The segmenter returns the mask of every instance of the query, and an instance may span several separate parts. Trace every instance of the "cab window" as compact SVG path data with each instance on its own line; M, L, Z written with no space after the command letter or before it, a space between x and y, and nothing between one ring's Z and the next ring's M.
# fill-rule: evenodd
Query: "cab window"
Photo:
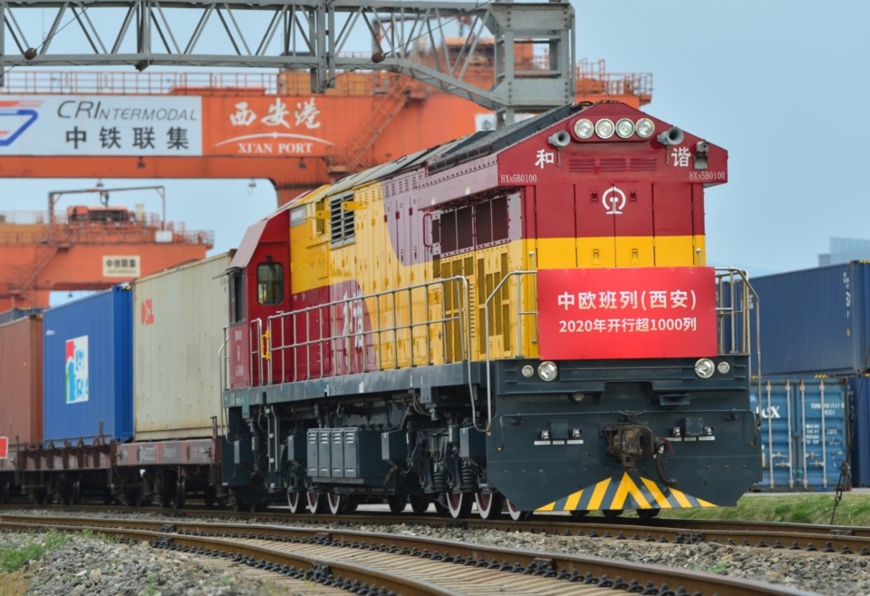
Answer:
M259 264L257 268L257 289L258 303L266 305L281 304L284 299L283 267L280 263L270 262Z
M245 284L245 277L244 272L237 270L229 275L230 324L245 321L245 296L244 292Z

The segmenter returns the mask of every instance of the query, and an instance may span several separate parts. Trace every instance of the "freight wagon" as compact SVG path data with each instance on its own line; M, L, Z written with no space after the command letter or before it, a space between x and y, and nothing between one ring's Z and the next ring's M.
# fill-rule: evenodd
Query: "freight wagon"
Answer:
M221 352L228 305L224 275L233 253L227 253L188 264L44 311L44 318L33 316L0 327L0 346L17 346L7 352L0 349L4 384L22 384L29 378L21 374L20 333L13 336L6 330L30 324L35 330L30 338L38 350L32 357L32 370L37 372L39 384L22 389L21 395L4 393L2 436L17 437L8 460L0 460L3 482L34 501L76 502L88 496L134 504L153 502L182 506L189 492L214 502L218 476L220 420ZM30 433L19 417L7 417L6 412L21 412L30 403L35 427ZM12 398L22 405L14 408Z

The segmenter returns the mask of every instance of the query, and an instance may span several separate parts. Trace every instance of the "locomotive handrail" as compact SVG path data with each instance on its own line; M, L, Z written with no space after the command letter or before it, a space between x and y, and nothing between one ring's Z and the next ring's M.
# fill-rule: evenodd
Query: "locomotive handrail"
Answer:
M718 336L719 340L718 353L725 353L727 342L731 353L741 353L749 355L749 378L753 379L752 364L752 340L749 310L754 310L756 335L755 340L755 348L757 371L754 375L756 379L756 395L761 396L761 373L760 318L760 306L758 295L751 284L746 271L731 267L715 268L717 280L717 287L720 293L719 302L723 302L722 293L727 287L730 307L717 306L717 316L720 320ZM725 342L721 319L729 316L729 341ZM760 416L756 422L759 429L761 423ZM735 294L739 285L740 295ZM739 317L739 333L737 317Z
M417 366L418 357L414 344L414 330L418 328L430 329L439 326L444 361L467 362L469 381L471 375L469 326L468 322L469 302L468 280L460 275L369 294L352 296L317 305L278 313L267 317L265 337L261 330L258 336L263 338L271 356L266 383L271 385L285 380L285 373L292 367L294 380L322 379L328 374L333 377L341 374L337 356L343 351L346 355L345 372L366 372L400 367L399 346L405 332L409 341L408 356L410 367ZM440 286L443 297L451 290L454 295L449 309L447 299L440 300L441 312L432 317L429 291ZM450 357L449 326L456 323L459 340L458 353ZM425 364L433 364L431 333L426 331ZM425 308L425 319L414 320L415 292L425 293L417 299L416 306ZM367 303L374 306L368 318L370 329L365 328L363 311ZM354 347L362 347L362 354L357 363L353 362ZM384 358L385 345L393 345L392 358ZM312 359L315 355L320 357L317 372L313 373ZM398 322L398 314L407 312L407 321ZM384 324L384 317L392 315L390 324ZM330 355L330 367L326 367L325 355ZM304 328L304 339L300 340L300 327ZM344 330L337 329L340 321L344 323ZM280 379L276 379L276 371L282 371ZM300 366L303 362L305 369L300 376ZM353 314L358 307L360 315ZM353 371L355 364L360 368Z
M525 270L511 271L503 277L487 297L484 306L484 333L487 401L487 423L486 430L490 430L493 414L492 401L490 349L489 332L489 310L491 301L500 292L503 285L512 277L519 277L530 274L535 281L537 271ZM537 315L537 310L524 311L521 307L522 303L522 283L517 283L517 304L519 309L517 313L518 317L517 324L517 358L524 358L522 340L522 334L523 326L521 320L522 316L532 316ZM474 423L477 429L476 417Z

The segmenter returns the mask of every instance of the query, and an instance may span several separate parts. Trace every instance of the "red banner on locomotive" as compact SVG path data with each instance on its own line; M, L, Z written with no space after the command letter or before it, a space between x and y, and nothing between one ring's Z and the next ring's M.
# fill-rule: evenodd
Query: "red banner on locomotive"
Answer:
M683 267L677 268L575 269L542 270L538 271L538 298L541 358L554 360L575 359L678 357L715 356L717 344L715 309L715 270L707 267Z

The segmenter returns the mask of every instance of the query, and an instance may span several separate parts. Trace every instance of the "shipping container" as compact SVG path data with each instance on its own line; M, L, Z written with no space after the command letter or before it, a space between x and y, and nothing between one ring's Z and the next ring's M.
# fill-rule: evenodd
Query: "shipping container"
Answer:
M43 441L57 444L67 440L74 443L80 440L91 445L96 439L123 441L132 437L132 292L128 285L116 287L45 311L43 324L44 340L43 368L44 410Z
M870 378L865 375L856 375L847 378L850 388L850 412L852 412L852 457L851 466L853 486L858 487L870 487Z
M134 318L134 436L136 441L187 438L210 437L212 433L212 419L221 420L221 351L229 310L225 273L232 259L232 253L226 253L169 270L137 281L133 284Z
M43 430L42 411L43 404L42 357L43 353L42 340L43 321L40 315L32 314L0 325L0 437L6 438L8 445L41 443Z
M32 315L37 315L42 313L44 309L34 308L14 308L0 313L0 325L22 318Z
M764 377L786 375L803 376L822 374L833 376L850 376L870 370L870 263L854 262L754 278L750 281L757 294L760 323L761 373Z
M847 379L797 379L764 379L761 384L761 395L752 392L751 397L762 424L761 430L763 475L761 481L752 488L758 491L833 491L837 489L843 462L847 457L849 441L848 397L850 389ZM847 479L847 488L851 487L851 479Z

